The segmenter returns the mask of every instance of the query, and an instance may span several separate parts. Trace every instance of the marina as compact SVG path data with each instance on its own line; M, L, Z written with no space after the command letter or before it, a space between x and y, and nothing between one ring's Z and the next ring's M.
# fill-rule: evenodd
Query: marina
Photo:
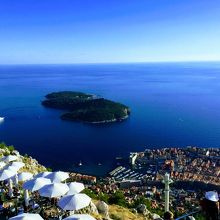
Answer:
M142 172L130 169L131 168L127 168L124 166L120 166L118 167L109 173L109 175L117 181L132 180L138 180L147 179L154 180L155 174L149 170L145 172Z

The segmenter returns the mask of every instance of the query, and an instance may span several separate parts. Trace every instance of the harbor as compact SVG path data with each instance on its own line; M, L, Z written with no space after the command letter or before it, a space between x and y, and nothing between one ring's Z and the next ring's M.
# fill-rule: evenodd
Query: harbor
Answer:
M205 148L195 147L187 146L189 147L182 148L174 147L147 149L142 152L131 152L127 160L127 165L126 163L122 166L118 166L113 170L109 174L110 177L117 181L134 180L146 182L155 181L161 181L165 173L169 173L174 180L178 182L182 182L187 181L196 183L196 182L200 183L209 184L220 187L220 148Z

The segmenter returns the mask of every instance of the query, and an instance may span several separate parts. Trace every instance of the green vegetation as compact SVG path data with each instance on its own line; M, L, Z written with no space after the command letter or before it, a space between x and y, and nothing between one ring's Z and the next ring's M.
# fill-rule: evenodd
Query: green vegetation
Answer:
M205 220L206 219L204 215L200 213L194 216L196 220Z
M156 213L161 216L165 215L164 214L164 209L160 207L156 208L152 208L151 204L151 200L143 196L140 196L133 200L133 202L129 203L126 199L126 198L123 192L119 190L115 192L110 194L104 193L100 193L96 194L93 190L87 189L85 189L84 192L86 194L95 200L100 200L105 202L110 205L117 205L124 208L132 209L136 209L138 206L138 205L142 204L146 205L146 208L152 213ZM171 208L171 212L173 212L175 217L178 217L183 215L183 213L179 212L178 213L175 209ZM203 220L204 218L202 214L197 214L195 219L199 219Z
M102 98L97 98L96 96L79 92L63 91L65 92L57 92L46 95L46 100L42 101L42 105L46 107L61 109L67 110L68 112L63 114L61 117L64 120L81 121L91 123L98 123L119 121L127 118L130 113L130 111L128 107L122 104L109 100Z
M132 203L128 203L123 192L124 191L119 190L115 192L110 194L104 193L103 192L98 194L97 194L92 190L88 189L84 189L84 191L82 191L93 199L96 200L100 200L105 202L108 204L112 204L121 206L127 208L135 208L140 204L146 204L147 207L150 208L150 201L144 197L140 197Z
M53 171L52 168L48 167L46 168L48 172L52 172Z
M1 142L0 145L0 149L7 149L7 152L4 153L4 156L6 156L10 154L11 152L15 150L14 146L12 145L8 146L3 142Z
M129 207L129 204L128 204L122 191L119 190L114 193L110 194L110 195L106 193L101 193L97 194L93 191L89 189L84 189L84 191L82 191L93 199L96 200L100 200L106 202L108 204L113 204L125 207Z
M69 98L71 97L77 99L79 98L84 99L91 98L92 96L92 95L79 92L69 91L64 91L62 92L54 92L47 95L46 94L46 98L50 99L55 98Z

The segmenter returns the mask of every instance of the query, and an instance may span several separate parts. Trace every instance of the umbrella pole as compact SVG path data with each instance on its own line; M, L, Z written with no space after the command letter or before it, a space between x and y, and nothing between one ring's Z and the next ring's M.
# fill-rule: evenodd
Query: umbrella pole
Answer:
M15 186L18 186L18 175L16 173L15 178Z
M13 184L12 179L9 179L9 197L13 197Z
M72 211L69 211L69 216L73 215L74 213L73 209Z
M28 207L29 205L29 195L28 190L25 190L24 193L25 206Z

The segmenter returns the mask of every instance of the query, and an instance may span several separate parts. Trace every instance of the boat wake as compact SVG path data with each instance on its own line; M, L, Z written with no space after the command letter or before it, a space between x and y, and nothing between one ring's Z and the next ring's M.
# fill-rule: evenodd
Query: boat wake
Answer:
M0 117L0 123L4 122L4 117Z

